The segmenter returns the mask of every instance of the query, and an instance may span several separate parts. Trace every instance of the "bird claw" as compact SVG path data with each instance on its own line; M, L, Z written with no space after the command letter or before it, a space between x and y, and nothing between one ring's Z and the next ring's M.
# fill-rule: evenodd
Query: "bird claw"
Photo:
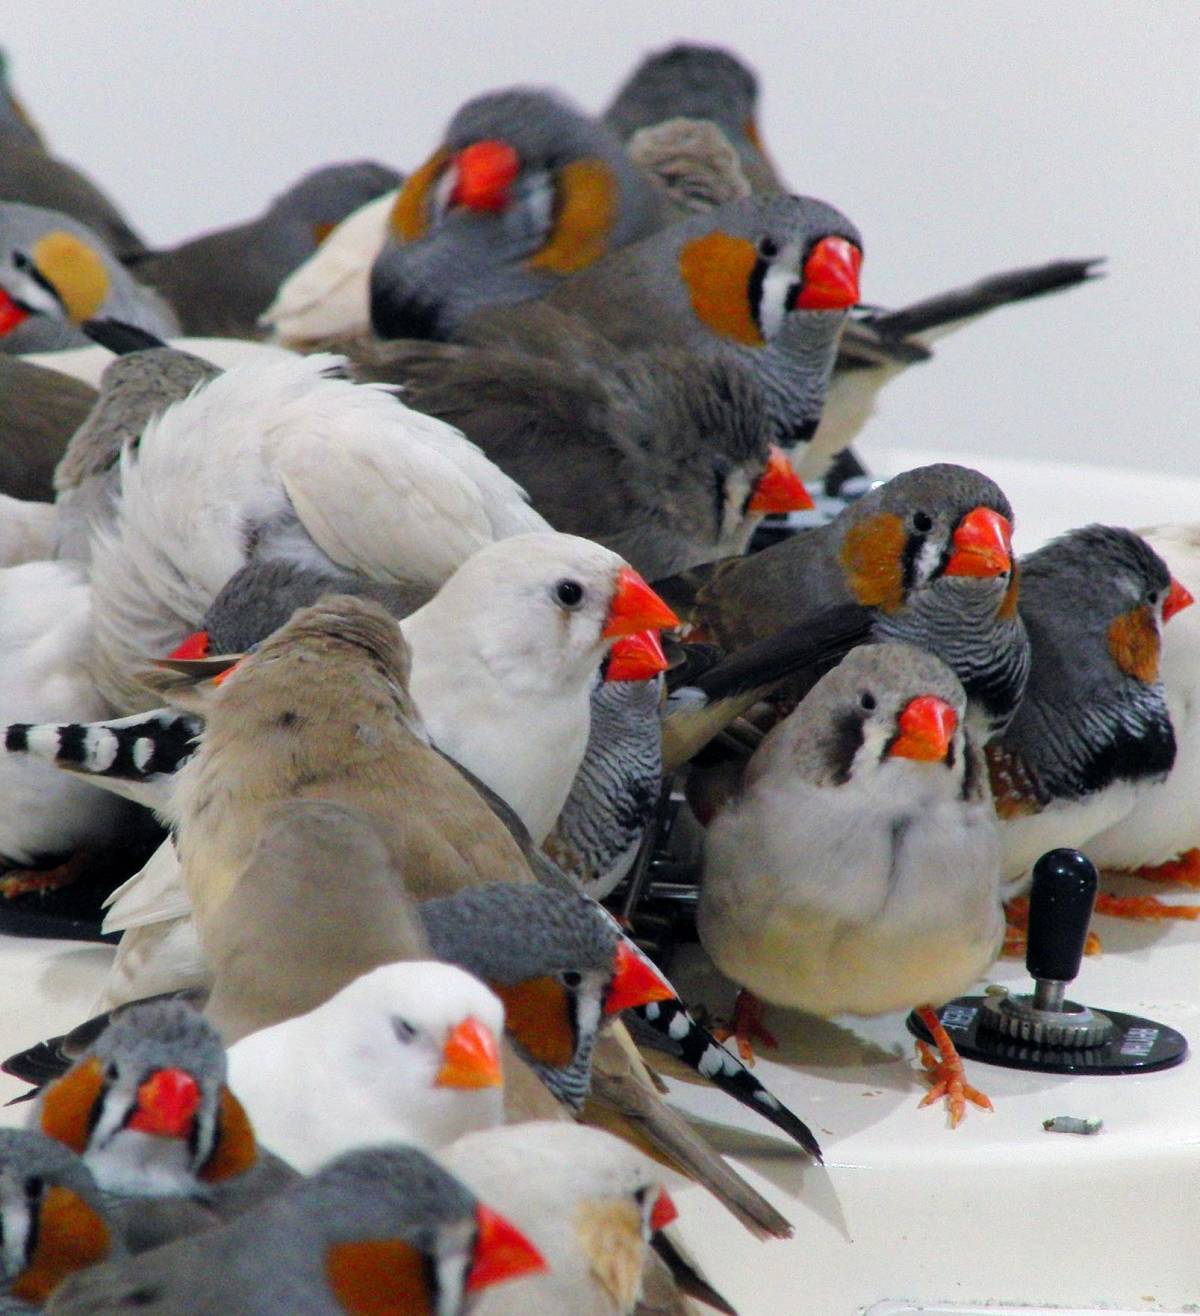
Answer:
M1005 958L1023 958L1027 950L1027 941L1029 910L1029 897L1016 897L1005 903L1006 927L1001 956ZM1089 930L1085 938L1084 954L1089 956L1099 954L1102 949L1101 941L1095 932ZM1097 899L1096 912L1104 912Z
M737 1050L742 1062L752 1068L756 1062L752 1043L759 1042L767 1049L778 1049L778 1039L765 1026L766 1003L747 990L743 989L737 993L731 1026L714 1029L714 1035L719 1042L724 1043L731 1037L736 1038Z
M1124 897L1102 894L1096 897L1095 912L1112 917L1143 920L1164 919L1183 919L1192 920L1200 918L1200 906L1167 903L1154 896L1134 896Z
M11 899L34 892L49 892L72 884L80 877L80 866L74 856L69 860L50 869L14 869L0 876L0 897Z
M1139 867L1133 871L1133 875L1144 880L1176 884L1187 887L1200 888L1200 848L1192 848L1183 852L1174 859L1159 865Z
M963 1118L967 1101L989 1111L994 1109L990 1099L982 1092L966 1082L963 1064L952 1041L934 1011L928 1007L920 1007L918 1013L938 1048L938 1055L922 1039L916 1042L917 1051L922 1064L932 1081L932 1085L918 1106L922 1108L944 1098L948 1105L951 1129L956 1128Z

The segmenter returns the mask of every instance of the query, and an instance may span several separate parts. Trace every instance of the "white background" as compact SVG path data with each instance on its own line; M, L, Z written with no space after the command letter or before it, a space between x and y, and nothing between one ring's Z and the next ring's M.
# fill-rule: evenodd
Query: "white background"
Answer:
M892 385L862 444L868 458L889 444L1096 461L1199 474L1200 216L1200 5L1194 0L1003 0L798 0L784 4L608 0L593 5L545 0L336 2L0 0L0 39L11 54L17 88L58 152L90 169L152 240L164 242L250 215L306 169L333 159L371 155L404 170L424 159L456 105L477 92L519 82L553 84L597 110L641 53L682 37L733 44L762 75L764 138L791 185L840 205L866 235L865 299L891 305L1006 267L1061 256L1108 255L1109 278L1067 296L992 317L939 348L939 360Z

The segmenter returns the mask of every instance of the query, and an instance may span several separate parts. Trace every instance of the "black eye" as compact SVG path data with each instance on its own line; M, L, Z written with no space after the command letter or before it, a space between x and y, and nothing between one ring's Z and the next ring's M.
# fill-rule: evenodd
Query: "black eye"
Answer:
M557 601L563 606L569 608L576 608L583 599L584 593L583 586L577 581L570 579L564 579L557 583L554 590Z
M759 244L759 253L761 257L767 260L774 259L779 253L779 248L777 243L769 237L763 237Z
M1160 596L1158 591L1151 591L1147 596L1148 601L1152 606L1157 605Z
M875 710L877 706L876 698L869 692L863 692L860 697L860 705L862 709L869 712Z
M399 1041L406 1044L411 1042L418 1030L405 1020L397 1016L393 1016L390 1021L394 1034Z
M32 266L32 262L29 256L18 250L12 253L12 263L15 268L22 271L29 270Z
M110 1082L115 1082L119 1076L119 1071L116 1064L110 1063L107 1067L105 1073L106 1080Z
M582 974L577 971L566 971L561 976L561 980L564 986L573 989L578 988L582 982Z
M933 527L933 522L931 517L926 513L922 511L913 512L912 521L913 528L920 533L928 533Z

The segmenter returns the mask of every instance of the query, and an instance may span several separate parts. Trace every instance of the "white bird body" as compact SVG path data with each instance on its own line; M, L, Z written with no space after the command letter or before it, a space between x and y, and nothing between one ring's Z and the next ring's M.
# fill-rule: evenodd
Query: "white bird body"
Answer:
M271 305L259 318L260 325L271 329L275 342L298 348L334 338L350 338L370 333L369 288L370 270L385 241L388 218L399 191L393 190L362 206L337 225L322 242L317 251L285 279Z
M239 1097L262 1143L304 1173L313 1172L331 1157L356 1147L400 1140L433 1151L472 1131L499 1123L503 1117L503 1090L500 1085L468 1090L436 1084L446 1037L461 1020L475 1018L499 1041L505 1021L500 1001L484 984L458 968L429 960L385 965L362 976L314 1011L246 1036L228 1049L229 1085Z
M50 560L56 556L59 530L56 504L22 499L0 494L0 568L19 565L30 562Z
M166 345L199 357L222 369L249 364L265 364L294 358L295 354L280 346L243 339L183 336L166 339ZM104 371L114 358L110 349L96 345L55 351L24 354L23 360L54 370L98 388Z

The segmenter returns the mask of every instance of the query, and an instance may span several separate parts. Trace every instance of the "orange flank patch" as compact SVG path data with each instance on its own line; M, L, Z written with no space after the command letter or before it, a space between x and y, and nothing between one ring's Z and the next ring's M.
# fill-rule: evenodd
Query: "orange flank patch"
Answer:
M850 589L857 601L865 607L878 607L889 613L898 610L904 603L902 563L907 537L902 519L890 513L880 513L848 529L838 557Z
M91 1113L102 1092L104 1081L100 1062L93 1057L75 1067L46 1089L41 1110L41 1130L82 1155L87 1149Z
M570 1064L575 1052L575 1041L566 989L554 978L547 976L527 980L510 986L488 983L504 1004L506 1028L536 1061L558 1068L563 1068Z
M40 1304L73 1272L98 1263L107 1257L111 1249L111 1236L102 1218L77 1194L63 1186L53 1186L46 1191L41 1204L36 1246L29 1264L16 1278L9 1292L14 1296Z
M547 243L527 261L529 267L562 276L575 273L593 264L606 252L618 210L619 196L617 181L608 167L602 160L585 158L569 162L559 171L558 184L559 203L555 225Z
M693 310L702 322L720 336L745 345L762 346L765 340L753 317L750 299L750 279L758 259L757 249L750 241L717 231L691 241L684 246L679 257L680 274L688 291Z
M389 229L400 242L411 242L424 235L428 227L428 192L448 161L448 151L440 149L408 177L393 205L389 218Z
M341 1308L351 1316L432 1316L434 1311L428 1282L424 1254L401 1240L373 1240L332 1245L327 1251L325 1266L327 1280Z
M213 1151L208 1160L198 1173L198 1177L207 1182L218 1182L237 1176L252 1168L258 1159L258 1149L251 1123L241 1104L227 1087L222 1086L219 1099L216 1138Z
M1111 656L1122 671L1140 681L1152 685L1158 678L1160 639L1152 610L1147 604L1119 616L1110 623L1108 630L1108 645Z
M984 750L995 811L999 818L1004 819L1033 815L1041 811L1042 805L1036 784L1022 757L995 740L986 745Z

